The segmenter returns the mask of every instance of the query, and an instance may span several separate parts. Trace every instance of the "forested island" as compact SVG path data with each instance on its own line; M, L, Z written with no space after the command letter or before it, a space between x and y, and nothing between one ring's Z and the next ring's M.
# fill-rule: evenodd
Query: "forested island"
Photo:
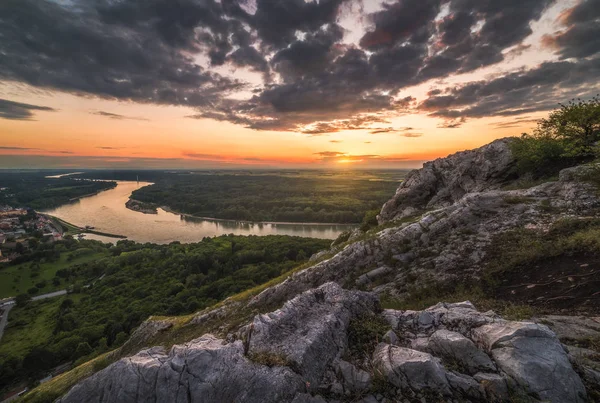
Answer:
M225 173L211 174L194 173L186 175L171 175L158 181L154 184L134 191L131 198L135 200L140 208L150 211L159 207L166 207L175 212L201 217L250 221L256 221L334 223L360 223L368 211L377 209L393 194L405 172L378 172L372 177L361 177L360 173L353 175L334 173L330 175L305 174L297 176L277 174L267 174L261 175L244 173L238 174Z

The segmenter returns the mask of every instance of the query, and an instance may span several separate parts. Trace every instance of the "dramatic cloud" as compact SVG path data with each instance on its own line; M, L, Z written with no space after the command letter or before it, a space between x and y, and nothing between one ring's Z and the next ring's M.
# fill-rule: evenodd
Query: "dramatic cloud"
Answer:
M494 116L514 116L539 111L544 111L557 107L559 101L579 96L590 97L600 91L600 84L596 81L590 81L590 77L600 77L600 57L576 62L564 61L543 63L539 67L528 70L519 71L489 80L472 82L448 88L438 95L431 96L419 104L419 109L430 112L432 116L445 118L450 120L460 118Z
M594 55L600 51L600 5L597 0L582 0L579 4L563 13L560 18L561 22L565 25L565 29L552 35L548 35L544 37L544 43L549 46L555 49L562 59L573 58L582 58Z
M468 117L509 116L548 109L567 96L587 96L597 85L600 38L600 8L595 0L582 0L559 16L562 29L545 36L542 43L560 58L499 76L446 88L432 88L421 103L402 92L409 87L494 65L532 50L526 39L531 37L532 27L554 0L280 0L71 0L67 1L3 0L0 7L0 25L0 81L22 83L41 88L117 100L193 107L196 111L190 118L226 121L256 130L293 131L314 135L350 130L368 130L374 133L390 133L391 119L418 109L443 120L442 127L459 127ZM53 109L1 101L0 118L29 120L33 112ZM356 17L361 21L356 31L343 22L344 11L353 5L376 11ZM109 112L92 112L111 119L137 119Z
M22 103L10 101L11 100L0 99L0 118L12 120L31 120L34 115L34 111L56 111L53 108Z
M7 0L0 2L0 15L11 17L0 19L0 53L4 57L0 67L0 80L19 81L35 86L77 93L85 93L103 97L163 104L207 105L222 94L243 86L237 80L226 78L204 69L185 53L177 50L177 46L189 48L196 39L189 37L197 26L193 22L203 14L202 10L193 11L182 6L201 3L189 1L176 2L160 1L87 2L77 1L60 4L56 2L29 0ZM191 25L180 24L174 19L189 21Z

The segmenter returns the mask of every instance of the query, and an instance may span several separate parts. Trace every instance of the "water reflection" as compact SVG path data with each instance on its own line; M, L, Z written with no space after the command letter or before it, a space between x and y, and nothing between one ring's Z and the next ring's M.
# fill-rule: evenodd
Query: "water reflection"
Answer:
M93 226L98 231L127 236L130 239L138 242L169 243L173 241L179 241L185 243L200 241L204 237L233 233L239 235L288 235L329 239L334 239L342 232L354 227L350 225L279 223L255 223L226 220L205 219L170 213L162 209L158 209L158 214L145 214L129 210L124 206L132 191L151 183L124 181L119 181L117 187L46 212L78 226ZM95 238L88 235L89 239Z

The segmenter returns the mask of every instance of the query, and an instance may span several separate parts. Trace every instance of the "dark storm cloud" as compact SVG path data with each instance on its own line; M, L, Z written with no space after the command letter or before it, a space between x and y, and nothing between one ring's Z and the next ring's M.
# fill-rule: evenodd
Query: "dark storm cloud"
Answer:
M269 71L268 63L264 56L257 50L253 47L249 46L239 48L233 52L228 56L228 60L234 65L240 67L248 67L253 70L265 73Z
M129 23L132 27L123 26L119 28L101 21L97 11L83 3L78 7L63 7L57 3L31 0L7 0L0 3L0 15L7 16L0 19L0 52L3 56L3 61L0 65L0 79L23 82L35 86L77 93L85 93L103 97L166 104L206 105L214 100L220 93L240 87L240 83L204 70L188 56L175 50L164 41L159 40L151 29L139 28L136 11L131 11L131 15L124 13L122 24ZM186 45L173 34L171 42ZM133 4L132 0L116 4Z
M31 120L34 115L34 111L57 111L54 109L49 107L33 105L29 104L21 103L3 99L0 99L0 118L12 120Z
M235 1L226 0L232 14L236 15L245 21L256 30L264 45L274 49L280 49L285 47L296 40L296 31L311 32L317 31L325 24L332 23L336 20L340 6L345 0L322 0L318 2L307 2L303 0L288 0L284 1L256 0L256 12L252 16L234 5Z
M562 59L573 58L582 58L594 55L600 51L600 3L596 0L583 0L574 7L564 12L560 18L561 22L565 25L565 29L552 35L547 35L543 38L543 42L547 45L555 49Z
M0 81L22 82L38 87L114 99L148 103L192 106L198 111L191 118L207 118L230 122L257 130L297 131L317 135L344 130L386 130L375 121L357 122L366 117L386 120L415 108L414 98L397 99L401 89L428 81L498 63L525 50L524 39L531 34L531 23L538 20L552 0L390 0L383 3L382 9L365 17L371 24L357 45L344 42L344 31L338 24L342 7L357 0L284 1L206 0L74 0L67 2L28 0L5 0L0 3ZM545 38L545 43L555 49L564 62L547 63L529 71L520 71L484 82L469 83L455 88L432 89L419 108L445 120L444 127L459 127L463 117L510 115L548 109L564 96L581 93L579 86L599 75L592 58L600 50L597 0L584 0L561 16L565 29ZM223 65L262 73L263 86L253 89L246 83L216 73L209 68ZM0 112L0 117L27 120L35 109L22 108L16 112ZM122 115L102 111L95 113L112 119L128 119ZM253 91L244 99L228 96L242 90Z
M435 28L432 32L435 36L434 49L440 50L424 60L424 65L418 77L420 81L443 76L454 73L468 72L478 68L498 63L505 59L504 50L516 45L520 45L523 40L532 33L530 23L539 19L543 12L553 0L511 0L499 2L494 0L453 0L448 3L450 11Z
M360 41L360 45L364 48L374 50L379 48L392 46L399 42L425 43L429 37L429 26L439 12L441 4L441 0L399 0L392 3L384 3L382 10L369 15L375 27L363 36Z
M285 48L276 53L271 60L271 64L276 72L280 73L283 78L288 81L301 77L307 74L313 75L324 70L334 59L339 53L339 49L332 48L334 44L342 39L343 35L343 29L336 24L331 24L313 34L309 35L303 40L295 41Z
M429 111L431 115L448 119L453 119L469 117L502 116L513 116L527 113L552 109L561 101L575 97L589 97L594 95L600 90L600 85L596 82L589 82L590 77L600 77L600 58L577 61L547 62L535 68L504 75L491 80L472 82L454 87L446 88L444 92L438 95L430 96L417 107L425 111Z

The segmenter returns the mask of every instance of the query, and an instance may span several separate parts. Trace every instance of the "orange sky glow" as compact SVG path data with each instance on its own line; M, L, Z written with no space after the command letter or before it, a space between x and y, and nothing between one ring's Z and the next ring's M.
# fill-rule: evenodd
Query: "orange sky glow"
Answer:
M11 115L12 109L4 113L0 102L0 168L144 168L171 169L259 168L417 168L424 162L458 151L480 146L498 138L518 135L535 127L537 119L545 117L551 107L545 106L507 113L499 107L488 113L471 112L497 101L495 97L488 100L473 99L453 111L446 106L429 106L428 102L442 102L445 94L454 94L475 82L487 83L511 74L524 75L533 72L545 63L586 60L591 58L566 58L559 55L559 32L565 31L573 9L586 2L577 0L549 1L528 23L532 31L502 49L502 60L474 69L454 72L386 91L384 85L369 87L363 96L390 96L396 102L407 99L406 105L393 109L359 109L343 104L328 111L290 112L248 116L243 111L225 116L225 106L215 108L214 104L187 106L181 102L144 102L132 96L112 96L51 83L41 85L18 78L18 71L5 72L0 66L0 100L24 115ZM197 50L193 61L212 73L245 83L244 90L226 92L219 100L224 106L251 99L253 95L292 83L304 82L308 76L292 76L290 64L279 65L276 47L266 47L260 28L250 24L246 29L258 44L253 47L264 53L270 76L257 72L255 68L210 62L206 52ZM343 33L331 49L330 64L342 57L343 53L361 47L372 61L381 50L374 47L394 39L394 34L380 29L386 23L378 13L386 7L381 0L365 0L361 9L351 0L342 2L334 21ZM433 23L438 25L428 43L429 55L424 60L430 63L436 54L442 54L448 46L443 43L442 29L446 22L456 20L459 13L443 2ZM579 87L553 89L559 96L573 94L586 86L578 82ZM307 41L312 32L296 31L296 42ZM485 29L485 21L471 27L473 37ZM277 120L283 123L266 129L255 126ZM245 7L256 8L258 3L249 1ZM355 126L351 120L366 118ZM556 98L554 105L565 99Z

